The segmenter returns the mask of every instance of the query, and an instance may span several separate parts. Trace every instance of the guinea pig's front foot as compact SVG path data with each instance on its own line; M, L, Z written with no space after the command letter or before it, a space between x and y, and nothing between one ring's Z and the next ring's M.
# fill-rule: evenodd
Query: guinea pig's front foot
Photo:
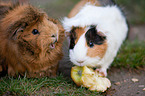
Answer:
M95 72L99 74L99 76L104 77L108 76L107 75L107 71L105 70L100 69L96 69Z

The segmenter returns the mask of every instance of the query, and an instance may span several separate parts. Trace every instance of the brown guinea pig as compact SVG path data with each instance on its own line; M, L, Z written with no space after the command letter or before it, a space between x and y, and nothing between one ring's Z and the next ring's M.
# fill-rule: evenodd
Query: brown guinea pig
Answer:
M23 76L27 73L26 76L29 77L39 77L48 76L48 77L52 76L56 76L57 69L59 60L63 57L62 50L62 44L64 35L62 26L56 21L52 19L48 18L47 14L44 12L34 7L29 4L16 4L6 3L0 2L0 69L1 73L7 73L11 76L15 76L19 74Z

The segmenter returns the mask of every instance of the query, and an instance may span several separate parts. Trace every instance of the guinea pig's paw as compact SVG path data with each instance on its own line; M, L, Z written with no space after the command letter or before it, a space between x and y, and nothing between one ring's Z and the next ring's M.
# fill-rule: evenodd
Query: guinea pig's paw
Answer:
M98 75L99 73L99 76L104 77L108 76L107 75L106 69L105 71L100 69L96 69L95 71Z

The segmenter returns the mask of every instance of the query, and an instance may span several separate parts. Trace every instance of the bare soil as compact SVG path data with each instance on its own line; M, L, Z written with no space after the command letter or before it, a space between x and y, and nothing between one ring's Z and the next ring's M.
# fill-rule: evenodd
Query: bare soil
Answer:
M110 79L112 83L112 87L107 91L105 95L110 96L145 96L145 91L143 90L145 87L145 68L141 69L143 70L138 70L132 69L134 70L128 69L120 68L122 69L114 68L110 68L108 72L108 78ZM137 81L133 81L134 78Z

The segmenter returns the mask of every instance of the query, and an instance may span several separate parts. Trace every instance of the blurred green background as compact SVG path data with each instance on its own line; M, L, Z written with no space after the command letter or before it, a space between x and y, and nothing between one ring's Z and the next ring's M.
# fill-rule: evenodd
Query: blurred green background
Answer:
M78 1L81 1L79 0L29 0L33 5L41 8L45 10L48 14L50 16L54 18L61 18L65 16L67 16L67 15L73 7ZM127 18L129 22L129 23L134 24L144 24L145 22L145 0L115 0L115 1L122 9L127 17Z
M130 23L133 24L144 24L145 22L145 0L116 0L117 4L119 4L121 7L121 9L122 7L125 12Z
M48 15L54 18L61 18L65 16L67 16L67 15L73 7L78 1L79 1L81 0L18 0L20 1L28 1L33 5L37 7L42 8L46 13L47 11ZM127 18L129 22L129 23L134 24L145 24L145 0L114 0L122 9L127 17ZM15 2L19 1L17 0L10 0Z

